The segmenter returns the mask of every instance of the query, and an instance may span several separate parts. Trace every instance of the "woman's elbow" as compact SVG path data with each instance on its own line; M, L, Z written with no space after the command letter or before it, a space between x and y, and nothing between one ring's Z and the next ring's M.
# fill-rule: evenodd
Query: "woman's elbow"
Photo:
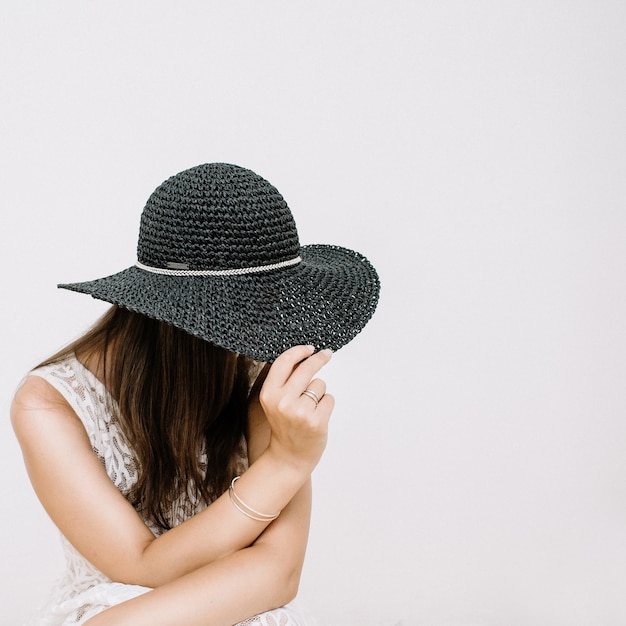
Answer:
M290 602L296 597L299 588L302 565L296 563L290 562L289 558L273 558L271 562L266 561L264 577L267 583L265 593L268 594L267 598L271 603L273 608L277 608ZM279 555L271 555L275 557Z
M294 600L298 593L300 583L302 568L302 564L298 563L284 569L282 574L283 588L283 595L281 605L283 605Z
M289 577L284 578L276 578L273 582L272 587L269 591L271 598L271 608L278 608L294 600L298 593L299 581Z

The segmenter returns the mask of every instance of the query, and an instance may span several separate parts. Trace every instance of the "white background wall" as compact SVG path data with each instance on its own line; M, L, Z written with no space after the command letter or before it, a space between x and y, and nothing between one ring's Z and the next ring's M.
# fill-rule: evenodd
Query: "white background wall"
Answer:
M606 626L626 623L626 178L626 5L619 1L285 1L68 0L59 2L4 0L0 6L1 347L0 503L0 624L14 626L41 599L62 567L55 531L31 491L8 420L9 397L24 371L86 327L105 308L88 297L56 290L56 283L104 276L133 264L139 214L150 192L166 177L204 161L228 161L250 167L275 183L292 207L303 243L337 243L364 251L380 270L383 287L379 311L361 336L336 355L326 377L338 399L328 451L316 473L316 509L301 596L325 626L546 626Z

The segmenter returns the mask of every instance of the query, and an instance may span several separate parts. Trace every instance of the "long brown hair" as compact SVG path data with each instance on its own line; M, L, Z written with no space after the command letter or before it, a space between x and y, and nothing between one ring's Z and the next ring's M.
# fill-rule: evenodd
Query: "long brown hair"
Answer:
M234 458L247 428L247 401L251 360L213 345L165 323L114 305L88 332L45 362L52 363L73 353L80 359L90 357L96 361L106 387L119 408L122 431L136 456L139 467L139 478L132 495L133 504L150 520L162 529L169 529L167 513L173 501L185 492L208 503L226 489L232 476ZM201 455L206 452L206 468L201 466Z

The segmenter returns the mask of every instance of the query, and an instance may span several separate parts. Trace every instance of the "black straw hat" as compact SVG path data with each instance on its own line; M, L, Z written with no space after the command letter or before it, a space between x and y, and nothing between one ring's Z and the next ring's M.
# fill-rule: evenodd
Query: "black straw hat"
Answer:
M188 169L168 179L152 193L142 213L138 245L138 261L136 265L111 276L87 282L58 285L63 288L83 293L165 322L229 350L263 361L273 361L282 352L293 345L304 344L336 350L348 343L359 333L373 314L378 301L379 281L376 271L365 257L355 251L332 245L300 245L294 219L281 194L268 181L251 171L231 164L213 163Z

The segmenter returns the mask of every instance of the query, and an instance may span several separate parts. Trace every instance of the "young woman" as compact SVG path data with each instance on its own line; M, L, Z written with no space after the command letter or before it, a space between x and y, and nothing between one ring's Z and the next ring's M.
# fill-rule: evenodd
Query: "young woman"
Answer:
M240 623L289 626L309 623L290 603L296 594L306 548L311 506L310 475L323 453L333 401L318 373L336 351L362 330L376 308L380 283L374 269L360 253L334 246L300 246L293 217L279 192L259 175L231 164L207 164L179 173L154 190L141 216L137 265L103 279L60 286L110 302L113 306L89 332L31 372L15 395L11 416L33 486L47 511L62 533L68 569L34 624L54 626L214 626Z

